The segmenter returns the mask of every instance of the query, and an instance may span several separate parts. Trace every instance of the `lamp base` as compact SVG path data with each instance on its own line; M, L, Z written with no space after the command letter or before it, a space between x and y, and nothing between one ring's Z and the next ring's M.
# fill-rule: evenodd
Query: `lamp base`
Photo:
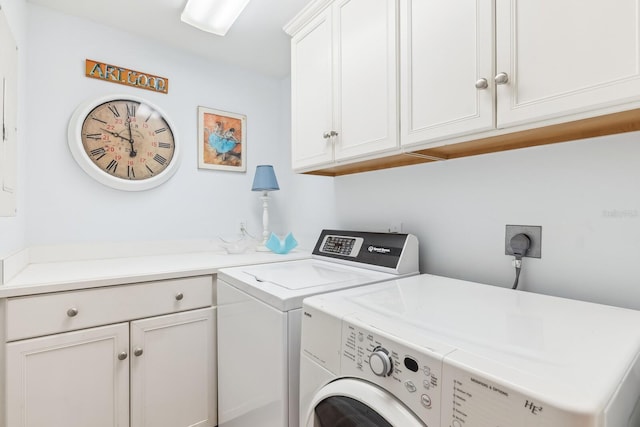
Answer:
M269 198L268 191L264 191L260 197L263 203L263 227L262 240L260 244L256 247L256 251L261 252L267 252L271 250L265 246L267 242L270 234L268 230L269 217L268 210L268 200Z

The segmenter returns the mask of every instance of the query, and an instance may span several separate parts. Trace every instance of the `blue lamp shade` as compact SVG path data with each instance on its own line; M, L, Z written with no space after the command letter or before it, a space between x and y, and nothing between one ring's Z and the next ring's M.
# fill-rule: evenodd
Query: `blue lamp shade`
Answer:
M252 191L270 191L279 190L279 187L274 170L272 165L257 165L256 171L252 187Z

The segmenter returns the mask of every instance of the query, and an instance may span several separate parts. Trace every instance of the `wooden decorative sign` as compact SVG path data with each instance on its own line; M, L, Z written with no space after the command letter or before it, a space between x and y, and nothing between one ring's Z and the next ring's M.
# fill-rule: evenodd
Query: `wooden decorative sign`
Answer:
M85 60L86 76L88 77L135 87L149 90L166 94L168 93L169 79L153 75L109 64L103 63L88 59Z

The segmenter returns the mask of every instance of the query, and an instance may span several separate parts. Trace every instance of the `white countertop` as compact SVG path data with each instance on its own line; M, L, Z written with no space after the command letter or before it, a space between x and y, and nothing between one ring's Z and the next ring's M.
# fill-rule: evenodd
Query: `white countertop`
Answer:
M8 278L0 288L0 298L98 287L209 274L215 274L220 268L308 258L311 253L297 249L288 254L281 255L270 252L257 252L253 251L240 254L228 254L221 250L211 251L203 251L104 258L100 259L60 260L45 262L25 261L16 274Z

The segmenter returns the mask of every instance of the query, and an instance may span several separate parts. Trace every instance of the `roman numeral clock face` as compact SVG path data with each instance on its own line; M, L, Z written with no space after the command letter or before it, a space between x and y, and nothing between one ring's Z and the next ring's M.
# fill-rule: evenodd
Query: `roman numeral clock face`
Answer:
M80 106L73 115L69 127L69 145L74 158L85 172L103 184L123 190L143 190L152 188L166 181L176 171L178 151L173 130L166 115L147 101L129 96L119 96L100 99Z

